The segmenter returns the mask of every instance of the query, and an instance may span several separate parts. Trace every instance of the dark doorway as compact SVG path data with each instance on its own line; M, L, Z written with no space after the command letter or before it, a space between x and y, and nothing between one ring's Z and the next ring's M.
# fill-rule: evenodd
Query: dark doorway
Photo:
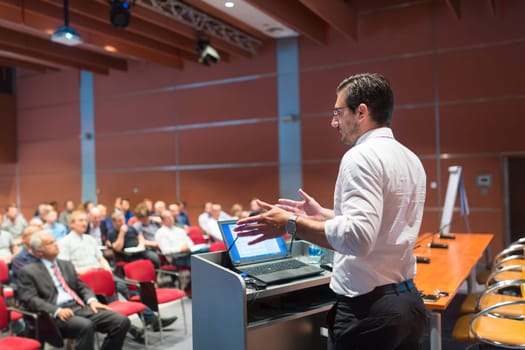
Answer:
M510 156L508 159L508 184L509 208L510 218L509 222L510 240L512 242L522 237L525 237L525 156Z

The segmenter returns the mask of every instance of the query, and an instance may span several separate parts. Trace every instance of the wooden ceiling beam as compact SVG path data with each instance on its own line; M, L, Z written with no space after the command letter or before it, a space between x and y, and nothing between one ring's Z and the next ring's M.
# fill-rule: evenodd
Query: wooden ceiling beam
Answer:
M55 56L43 53L39 53L36 56L34 51L28 48L17 45L12 45L6 44L2 42L2 34L0 34L0 50L3 50L12 52L22 56L33 57L37 56L40 60L52 62L59 65L77 69L89 71L100 74L107 75L109 74L109 69L76 61L72 61L67 59L59 58Z
M179 49L158 42L133 33L129 31L121 30L105 22L98 21L90 17L82 16L74 12L70 16L71 21L75 23L75 27L79 32L84 33L84 41L90 44L102 47L110 45L118 49L119 53L138 57L145 60L151 60L157 63L164 62L169 66L182 70L183 64ZM29 8L36 14L42 14L53 17L63 10L52 5L33 0Z
M210 5L202 0L185 0L184 2L198 10L207 14L210 16L220 20L225 23L229 24L256 39L263 42L269 39L261 32L234 17L230 16L226 13Z
M99 3L95 1L87 1L75 0L70 2L69 6L70 10L70 22L72 27L79 26L91 31L97 31L119 39L125 39L131 44L137 43L140 38L159 43L164 45L163 50L167 49L165 45L194 54L196 50L196 41L190 39L172 31L157 25L133 16L133 10L135 7L131 10L132 16L130 25L124 29L115 27L109 23L109 5L106 3ZM62 0L41 0L41 2L52 4L61 10ZM221 52L221 58L223 54L226 60L229 58L227 52Z
M8 21L13 22L21 23L21 12L20 8L15 5L12 0L2 0L2 2L0 2L0 8L1 18Z
M2 53L0 53L0 66L4 66L35 71L43 73L49 70L57 71L57 68L24 60L15 58L7 57L2 56Z
M320 44L327 45L327 24L320 18L313 13L300 3L295 1L269 0L246 0L246 2L256 7L268 15L312 40Z
M338 0L298 0L311 11L321 18L331 26L349 38L357 40L357 13L355 3L355 1L345 2Z
M52 42L48 39L40 38L34 36L9 29L4 30L13 34L13 39L30 42L33 43L31 49L37 51L42 51L47 54L56 55L67 53L68 60L74 60L92 65L97 65L106 68L106 67L119 70L127 70L127 62L122 59L116 58L111 55L92 52L81 47L74 48ZM59 19L63 17L63 10L59 8L45 4L37 0L22 3L24 7L20 9L20 14L21 22L28 24L32 22L32 16L41 17L34 21L39 24L41 29L48 30L54 28ZM0 4L16 5L17 0L0 0ZM52 17L48 22L43 17Z
M129 43L125 41L116 41L98 33L90 33L89 38L90 45L91 44L102 47L111 46L116 49L116 54L136 57L136 58L162 65L180 70L184 67L184 63L180 53L175 49L171 49L176 52L163 52L155 50L149 50Z
M193 50L195 51L196 44L198 37L197 30L177 20L150 8L138 5L131 8L131 14L132 18L130 27L133 27L136 18L162 28L166 31L179 35L191 40ZM221 58L230 54L249 58L253 56L251 53L228 42L219 38L213 38L213 46L221 52Z
M43 39L27 34L4 28L0 28L0 47L8 47L19 53L33 57L41 57L45 60L52 62L62 62L61 64L78 68L83 69L91 70L95 72L105 72L110 68L127 71L127 63L125 60L112 57L81 49L77 47L70 47L52 42L48 39Z

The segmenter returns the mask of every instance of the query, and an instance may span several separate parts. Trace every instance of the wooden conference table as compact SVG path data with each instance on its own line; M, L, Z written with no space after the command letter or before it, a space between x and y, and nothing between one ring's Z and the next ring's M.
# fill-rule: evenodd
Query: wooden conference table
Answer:
M426 233L421 235L414 250L414 255L430 258L430 264L418 263L415 281L416 287L427 294L433 294L435 290L448 293L448 296L441 296L436 302L425 302L425 306L431 310L431 328L430 333L431 349L441 350L441 312L447 308L458 291L463 282L468 279L471 272L493 239L494 235L486 233L454 233L455 239L439 239L439 235L435 234L433 243L448 243L448 249L432 248L428 246L432 239L432 233Z

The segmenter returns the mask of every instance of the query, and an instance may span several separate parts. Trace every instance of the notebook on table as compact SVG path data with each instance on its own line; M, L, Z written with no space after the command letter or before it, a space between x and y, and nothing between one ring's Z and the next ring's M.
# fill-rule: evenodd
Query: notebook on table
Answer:
M274 284L312 276L322 273L324 270L318 267L307 264L291 256L285 241L283 237L274 238L252 245L248 245L248 242L256 238L256 236L244 237L237 237L237 233L233 231L237 220L223 220L218 222L219 227L228 251L233 267L240 272L244 272L268 284Z

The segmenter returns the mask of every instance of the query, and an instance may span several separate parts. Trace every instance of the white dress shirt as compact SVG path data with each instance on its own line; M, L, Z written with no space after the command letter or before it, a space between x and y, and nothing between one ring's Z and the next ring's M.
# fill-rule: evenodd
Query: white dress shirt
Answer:
M395 140L391 129L385 127L371 130L360 137L355 146L346 152L342 159L334 193L334 218L325 222L325 231L328 241L336 252L334 256L334 268L330 287L337 294L351 297L367 293L377 286L400 282L414 277L416 268L415 256L412 251L419 233L423 212L426 190L426 175L420 160L415 154Z
M79 234L74 231L72 231L58 242L60 252L58 256L59 259L71 261L77 271L78 270L89 268L101 268L98 260L102 255L96 240L91 236L87 234Z
M155 233L155 239L157 242L162 253L165 254L169 254L180 253L182 248L186 246L191 249L194 245L193 241L191 240L183 229L179 227L174 226L168 227L164 225Z

